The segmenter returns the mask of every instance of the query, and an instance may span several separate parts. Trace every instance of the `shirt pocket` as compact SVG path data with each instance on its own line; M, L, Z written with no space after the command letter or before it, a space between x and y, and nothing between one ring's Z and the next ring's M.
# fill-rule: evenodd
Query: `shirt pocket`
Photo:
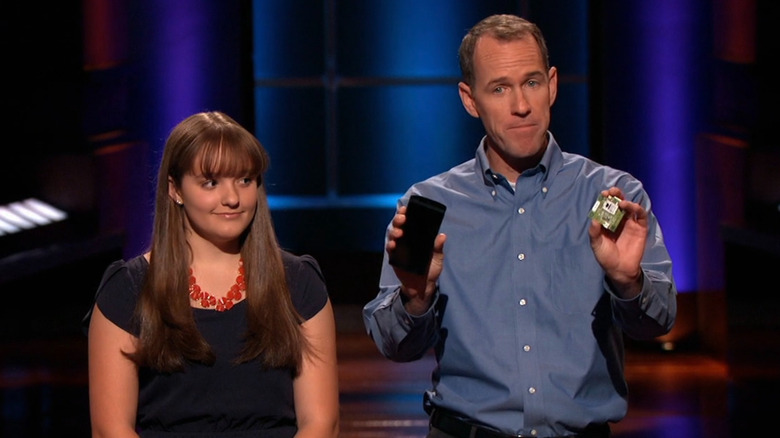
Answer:
M603 287L603 271L597 262L589 245L578 245L565 247L555 250L552 264L550 266L550 285L551 303L556 310L566 314L585 314L592 315L605 291Z

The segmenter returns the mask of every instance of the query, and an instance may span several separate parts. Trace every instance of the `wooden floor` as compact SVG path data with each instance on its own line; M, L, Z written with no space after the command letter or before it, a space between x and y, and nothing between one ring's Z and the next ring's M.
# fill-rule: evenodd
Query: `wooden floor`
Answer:
M612 427L616 438L723 438L763 434L764 428L773 426L776 417L774 399L780 392L780 369L761 352L763 342L776 346L776 336L764 340L761 334L750 336L746 343L752 343L755 356L744 355L738 366L700 352L631 346L627 353L627 377L630 387L630 405L628 418ZM0 342L0 438L75 437L89 436L86 360L86 341L83 337L65 334L44 339L8 340ZM430 356L414 363L396 364L381 357L363 330L359 318L359 309L336 307L339 329L339 346L342 438L424 438L427 428L427 419L422 409L422 392L428 388L433 361Z

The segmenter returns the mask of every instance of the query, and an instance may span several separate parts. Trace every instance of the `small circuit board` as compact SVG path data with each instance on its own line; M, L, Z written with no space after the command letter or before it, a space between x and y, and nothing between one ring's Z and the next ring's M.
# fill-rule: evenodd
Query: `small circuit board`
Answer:
M602 224L602 226L614 232L619 225L624 215L624 211L617 207L621 199L614 196L607 196L599 195L588 216Z

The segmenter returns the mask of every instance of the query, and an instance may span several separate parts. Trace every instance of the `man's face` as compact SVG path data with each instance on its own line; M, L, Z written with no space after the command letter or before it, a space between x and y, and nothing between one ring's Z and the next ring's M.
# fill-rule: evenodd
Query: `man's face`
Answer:
M481 119L488 137L488 156L494 169L506 174L512 174L509 167L518 173L536 163L542 156L547 143L546 134L550 121L550 110L557 93L557 73L554 67L547 70L539 48L534 38L530 35L518 40L502 41L486 34L477 41L474 56L474 83L470 86L462 82L458 86L463 105L470 115Z

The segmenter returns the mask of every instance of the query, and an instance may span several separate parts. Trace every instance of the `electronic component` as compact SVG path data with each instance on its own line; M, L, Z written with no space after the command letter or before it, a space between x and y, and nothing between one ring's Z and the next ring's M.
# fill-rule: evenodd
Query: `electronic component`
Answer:
M624 215L624 211L617 207L621 199L615 196L607 196L599 195L588 216L602 224L602 226L614 232L619 225Z

